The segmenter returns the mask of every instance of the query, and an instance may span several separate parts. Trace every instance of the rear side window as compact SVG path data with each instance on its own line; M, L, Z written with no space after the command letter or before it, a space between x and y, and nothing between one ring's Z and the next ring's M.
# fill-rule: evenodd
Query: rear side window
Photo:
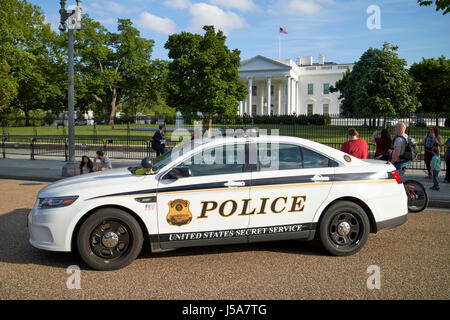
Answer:
M301 148L303 159L303 168L317 168L334 166L335 165L330 165L330 161L334 162L333 161L326 157L309 149L305 148Z
M278 148L269 144L258 144L257 153L257 171L286 170L309 168L332 167L337 166L337 163L325 156L306 148L291 144L278 144Z

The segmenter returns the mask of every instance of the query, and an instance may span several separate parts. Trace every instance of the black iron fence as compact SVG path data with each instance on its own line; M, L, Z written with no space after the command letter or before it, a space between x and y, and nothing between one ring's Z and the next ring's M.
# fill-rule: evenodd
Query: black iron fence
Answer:
M309 116L268 116L212 118L212 127L215 131L224 133L228 129L233 130L244 127L258 127L261 134L274 134L299 137L322 143L337 149L347 140L347 131L351 126L358 131L359 137L366 140L369 145L369 158L374 158L375 144L370 142L371 135L379 129L385 127L392 133L393 125L399 121L403 121L407 126L407 134L419 142L423 141L431 126L437 126L444 142L450 137L450 115L417 115L405 117L399 116L390 118L373 116L360 117L324 116L319 115ZM184 135L193 135L195 125L201 126L205 119L197 118L156 118L147 119L123 118L111 125L94 122L80 122L75 127L75 155L77 159L84 155L93 156L97 150L104 150L112 159L138 159L155 154L151 147L151 139L159 124L165 123L166 127L167 146L171 147L177 144L179 140L180 130L184 131ZM11 119L3 117L0 121L1 125L0 138L3 158L14 155L28 156L32 159L52 157L59 157L68 158L67 120L61 119L28 119L29 126L25 126L26 121L22 118L15 118ZM411 169L425 169L423 150L423 146L419 146L420 153L419 158L412 163ZM440 168L447 170L443 156L446 147L442 145L441 150L442 163Z

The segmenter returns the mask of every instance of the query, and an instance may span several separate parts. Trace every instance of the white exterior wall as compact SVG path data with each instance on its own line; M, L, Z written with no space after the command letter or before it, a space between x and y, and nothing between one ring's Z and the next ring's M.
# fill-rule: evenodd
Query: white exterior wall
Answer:
M269 59L261 56L257 56L242 63L239 72L242 83L247 86L249 83L248 78L252 78L252 86L256 86L257 94L252 97L252 105L256 105L257 115L267 115L267 109L264 109L264 105L267 101L267 78L271 77L271 84L274 88L271 97L271 103L273 106L273 114L285 115L287 96L286 98L288 78L286 77L290 77L289 99L288 114L307 114L307 104L313 104L313 114L323 114L323 104L329 104L329 114L338 114L340 103L339 98L339 93L335 93L323 94L323 84L327 82L331 86L341 79L347 68L352 69L353 65L349 64L341 65L335 64L307 66L298 66L291 60L282 60L278 61ZM308 95L307 89L309 83L313 83L314 87L314 91L313 95Z

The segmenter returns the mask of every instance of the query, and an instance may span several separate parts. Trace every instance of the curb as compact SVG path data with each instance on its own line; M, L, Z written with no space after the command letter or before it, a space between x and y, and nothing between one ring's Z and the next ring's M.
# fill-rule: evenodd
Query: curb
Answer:
M27 176L7 175L0 175L0 179L17 180L37 181L40 182L55 182L62 179L64 178L53 178L45 177Z

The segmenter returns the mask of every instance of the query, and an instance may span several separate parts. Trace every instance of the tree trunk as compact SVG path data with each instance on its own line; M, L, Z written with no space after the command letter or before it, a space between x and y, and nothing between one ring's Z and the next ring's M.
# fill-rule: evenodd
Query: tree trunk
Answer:
M116 107L117 94L117 90L115 87L113 90L113 98L111 102L111 110L110 114L109 125L114 125L114 120L116 112L117 106Z
M29 125L29 110L24 110L25 116L25 122L26 120L25 126L28 127Z
M212 121L212 117L207 117L206 122L206 126L205 137L211 137Z

